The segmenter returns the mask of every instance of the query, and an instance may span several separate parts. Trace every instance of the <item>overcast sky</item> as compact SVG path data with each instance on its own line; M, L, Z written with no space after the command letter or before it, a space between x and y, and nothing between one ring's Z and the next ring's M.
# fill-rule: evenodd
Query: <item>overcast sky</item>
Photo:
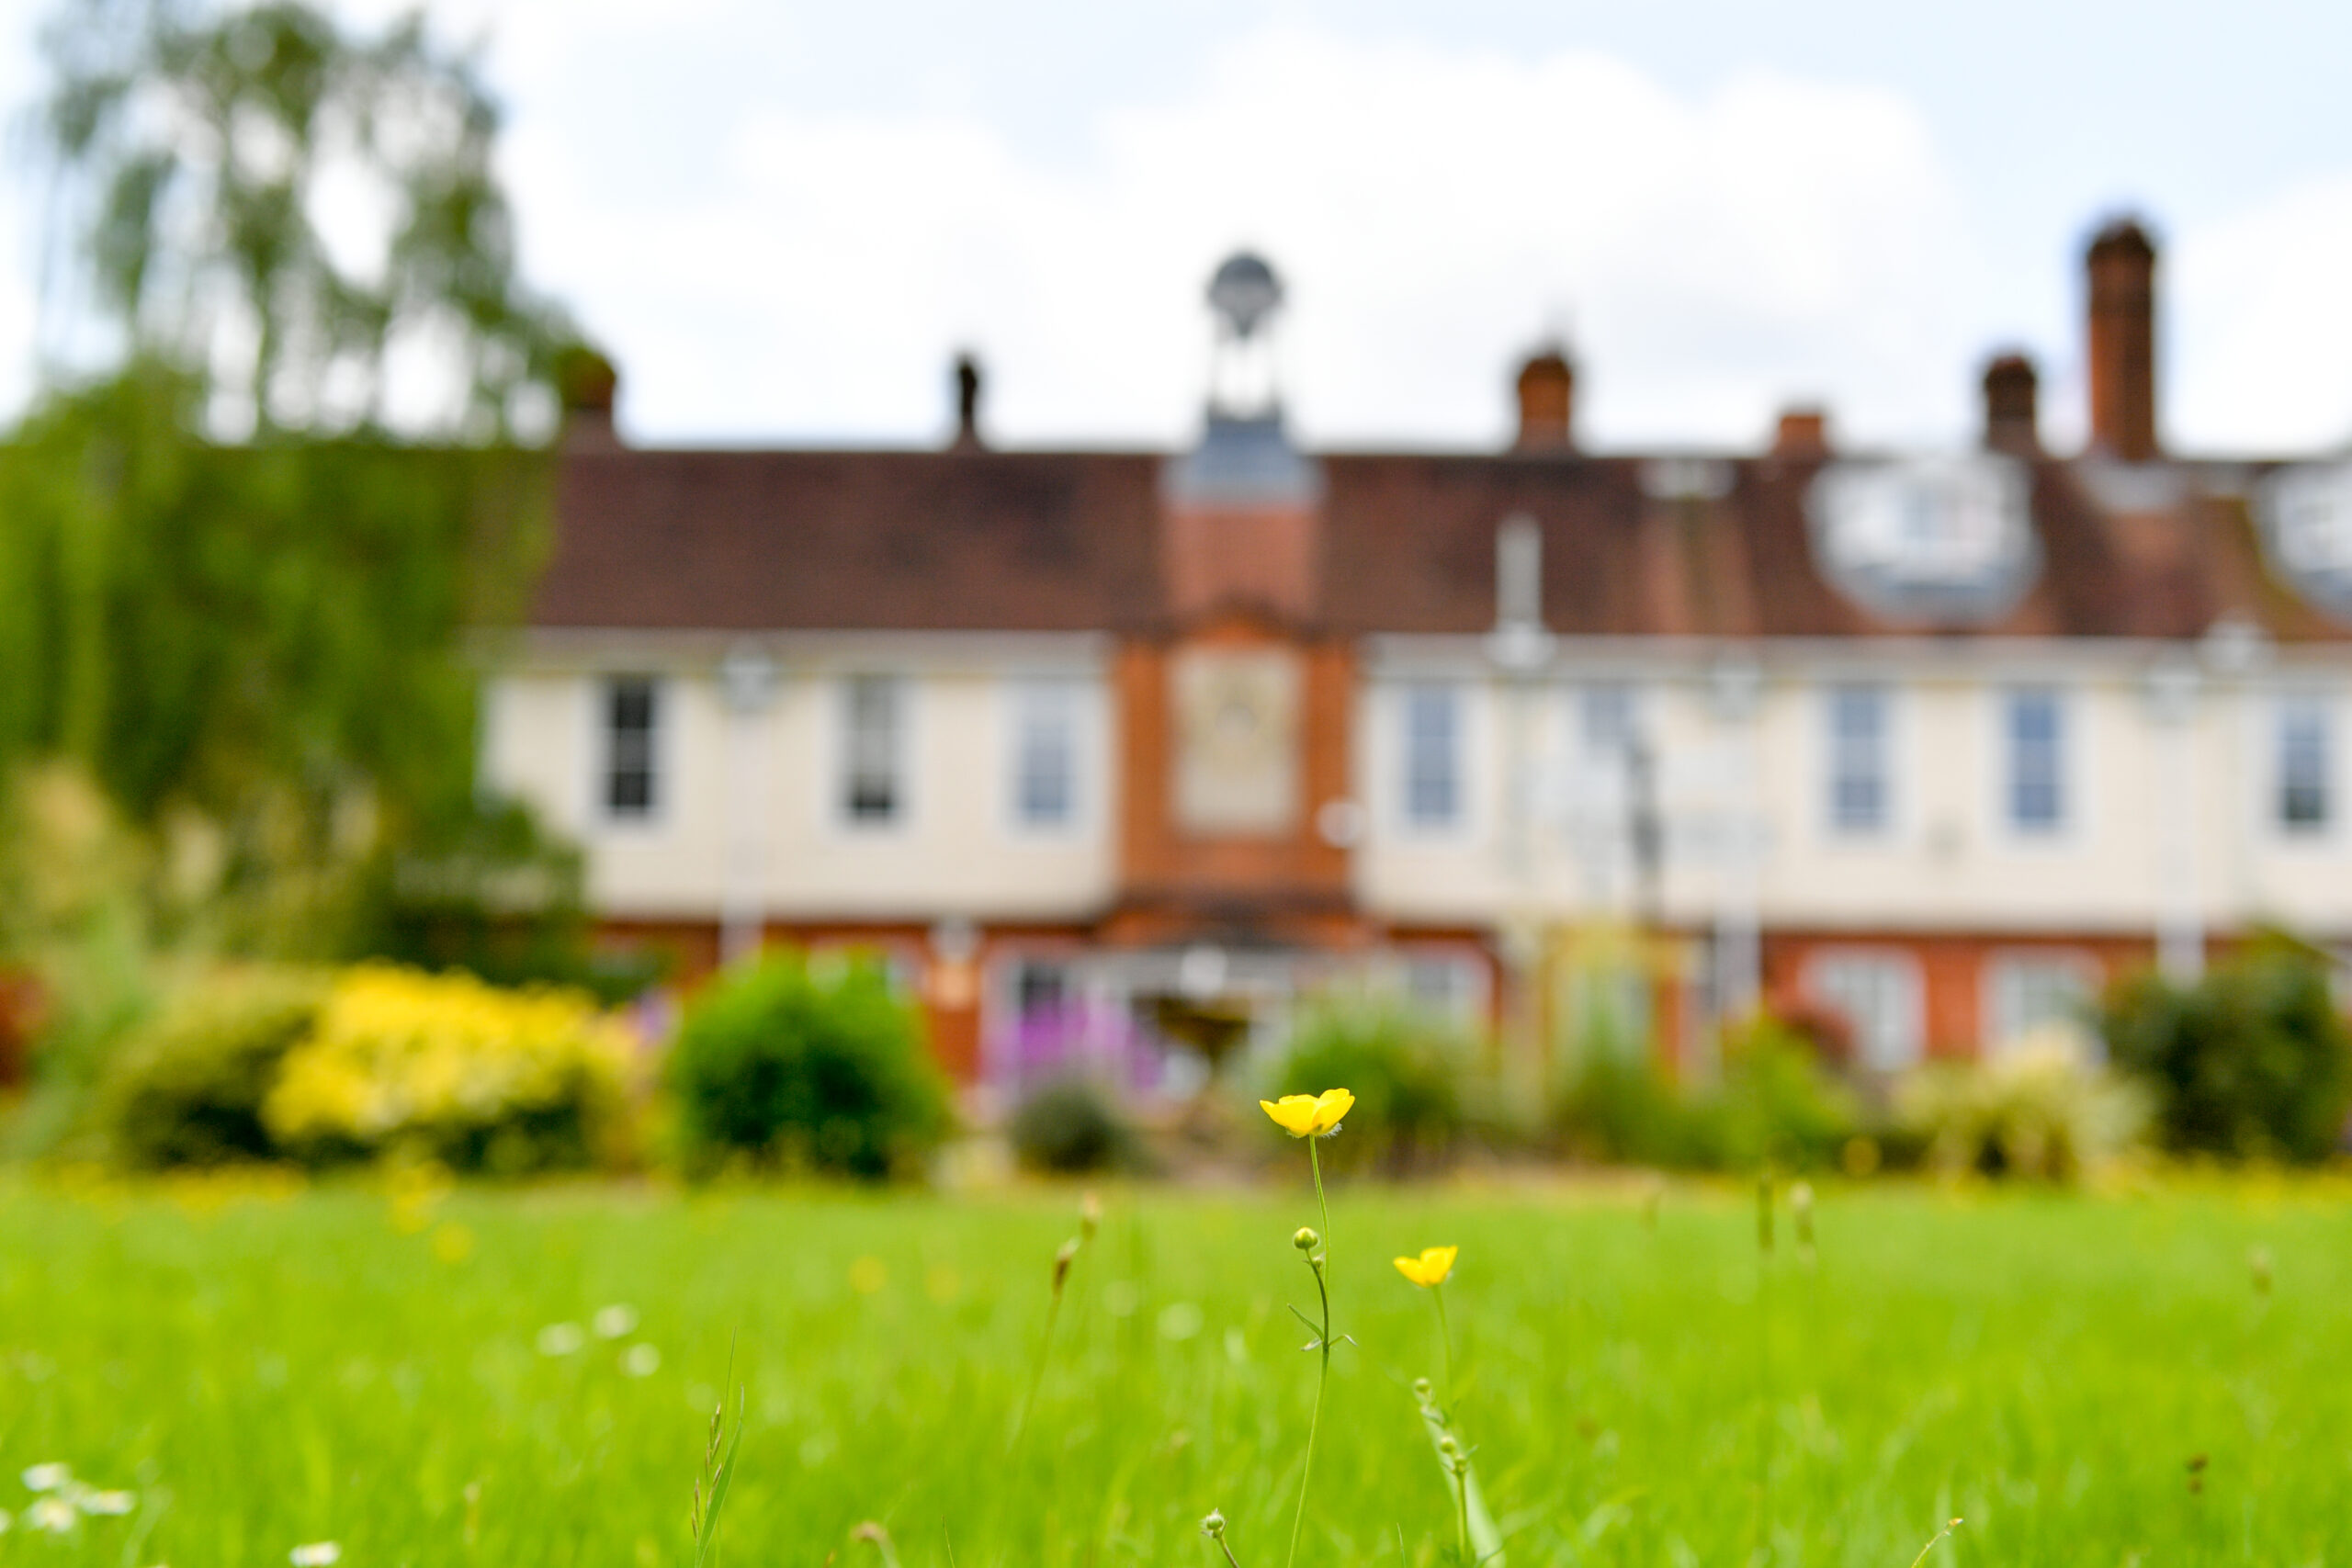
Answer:
M1565 333L1580 366L1578 423L1589 445L1757 445L1783 403L1824 401L1838 435L1879 445L1951 446L1973 435L1976 373L1992 348L2021 344L2044 367L2045 432L2064 446L2081 432L2079 249L2098 218L2126 208L2146 215L2163 244L2163 421L2177 448L2304 450L2352 444L2352 6L1984 0L1948 5L1334 0L1330 3L797 4L797 0L442 0L427 7L455 37L480 38L512 116L503 157L533 279L563 299L622 367L624 430L645 442L929 443L944 428L950 355L969 344L987 365L989 432L1007 445L1171 444L1197 423L1208 331L1199 295L1216 259L1240 243L1261 249L1288 281L1283 383L1296 426L1317 445L1492 446L1505 434L1515 360L1545 334ZM32 186L17 176L0 198L0 407L20 407L30 382ZM32 0L1 0L0 94L18 119L38 85Z

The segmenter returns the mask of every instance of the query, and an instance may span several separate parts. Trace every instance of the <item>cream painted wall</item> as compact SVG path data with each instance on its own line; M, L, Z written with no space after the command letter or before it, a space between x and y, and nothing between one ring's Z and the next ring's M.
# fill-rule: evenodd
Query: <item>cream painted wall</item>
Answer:
M1357 769L1372 829L1358 857L1358 888L1371 908L1401 920L1493 919L1514 908L1563 919L1599 908L1624 913L1632 889L1620 839L1563 820L1562 781L1575 776L1575 692L1593 680L1633 680L1638 687L1668 835L1662 903L1669 919L1702 926L1737 892L1737 821L1758 822L1752 871L1757 914L1766 928L2151 932L2168 897L2163 837L2171 765L2143 659L2050 657L2045 649L1953 658L1891 656L1887 649L1766 649L1745 747L1706 666L1689 657L1630 664L1621 656L1585 673L1566 656L1528 690L1499 682L1453 642L1391 640L1359 695ZM2267 916L2322 936L2352 936L2352 666L2201 682L2187 725L2196 908L2210 929L2229 930ZM1471 728L1474 812L1453 835L1401 832L1399 692L1413 680L1455 681L1482 722ZM1893 696L1893 823L1884 834L1860 840L1833 833L1827 822L1826 688L1845 679L1881 683ZM2068 823L2049 837L2022 835L2008 824L2004 803L2004 699L2024 684L2059 692L2067 727ZM2275 828L2277 695L2282 688L2327 694L2336 738L2335 824L2322 836L2290 837ZM1515 702L1532 708L1534 795L1542 816L1515 840L1508 825L1504 715ZM1752 805L1742 809L1742 772L1751 774Z
M491 681L485 769L491 785L530 800L587 847L591 900L608 916L713 919L734 891L775 919L931 920L948 916L1050 921L1095 914L1113 892L1114 733L1099 660L1078 662L1065 655L1049 660L942 667L927 660L786 656L766 708L751 716L729 711L712 662L609 660L599 668L529 666ZM891 674L904 681L907 801L900 821L881 827L850 822L840 803L845 678L852 673ZM1080 716L1076 821L1048 831L1020 826L1013 807L1014 699L1023 681L1043 678L1073 682ZM661 807L648 822L613 822L596 807L605 671L658 671L663 694Z
M1595 682L1631 682L1652 744L1667 839L1662 908L1677 924L1707 925L1748 885L1765 928L2150 932L2166 902L2163 818L2168 798L2191 810L2196 909L2215 931L2269 917L2322 936L2352 936L2352 667L2307 666L2198 680L2182 745L2169 749L2147 681L2153 649L1835 647L1763 648L1750 706L1700 650L1566 649L1540 677L1504 682L1468 639L1385 639L1356 694L1354 769L1367 829L1354 857L1358 893L1370 911L1398 921L1474 925L1633 908L1634 880L1622 840L1623 803L1580 754L1578 702ZM733 889L776 919L1080 919L1115 894L1114 733L1101 648L1076 638L1014 646L848 638L781 648L773 700L753 717L730 713L721 699L716 649L602 645L548 650L489 682L484 768L492 784L531 799L589 848L592 897L612 915L713 919ZM1826 829L1825 688L1845 678L1883 682L1894 698L1894 821L1883 837L1854 842ZM879 831L848 824L837 807L843 678L854 672L894 672L908 682L910 797L905 821ZM1074 679L1083 693L1079 823L1065 833L1023 833L1012 813L1012 697L1023 679ZM2063 692L2069 727L2069 827L2045 842L2018 838L2001 813L2002 694L2027 682ZM611 823L594 808L605 672L663 673L662 807L650 823ZM1403 820L1401 692L1421 679L1450 682L1461 694L1463 814L1452 828L1417 830ZM2284 691L2323 693L2335 724L2335 821L2325 834L2294 838L2275 828L2277 706ZM1752 873L1743 880L1735 862L1742 821L1752 823ZM2171 759L2187 753L2186 789Z

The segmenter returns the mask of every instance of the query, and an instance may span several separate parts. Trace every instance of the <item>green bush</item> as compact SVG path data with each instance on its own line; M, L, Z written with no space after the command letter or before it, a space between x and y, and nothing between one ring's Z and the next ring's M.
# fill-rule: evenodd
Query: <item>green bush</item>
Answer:
M500 989L464 973L435 974L368 963L337 974L309 1032L285 1055L262 1108L264 1123L278 1145L315 1164L380 1156L429 1158L454 1168L507 1176L625 1163L628 1151L627 1080L635 1042L626 1024L600 1010L587 993L553 988Z
M1076 1174L1137 1168L1143 1163L1136 1137L1109 1091L1091 1079L1072 1077L1050 1082L1028 1095L1014 1111L1008 1130L1016 1156L1025 1168L1053 1174Z
M716 979L688 1008L670 1060L670 1081L677 1100L683 1155L689 1170L702 1175L732 1162L874 1179L906 1170L944 1138L950 1125L947 1085L926 1050L914 1010L893 990L880 964L867 959L812 963L797 953L775 954Z
M634 998L660 980L667 965L658 952L598 952L584 898L582 852L547 828L527 806L510 800L474 801L464 815L413 834L409 842L384 845L367 869L356 897L357 948L374 957L435 973L459 968L500 987L554 986L586 991L608 1006Z
M1667 1080L1647 1058L1604 1053L1592 1055L1555 1110L1555 1123L1572 1153L1596 1159L1708 1169L1750 1170L1767 1160L1803 1170L1829 1163L1862 1126L1861 1106L1854 1094L1824 1066L1812 1041L1770 1015L1760 1015L1725 1036L1721 1074L1712 1084L1683 1089Z
M1555 1109L1555 1123L1567 1152L1578 1158L1604 1163L1679 1166L1705 1163L1699 1157L1697 1119L1692 1108L1648 1059L1611 1053L1590 1055Z
M1768 1013L1760 1013L1723 1042L1723 1079L1702 1106L1699 1141L1713 1163L1726 1168L1747 1168L1769 1160L1802 1169L1829 1164L1862 1126L1862 1108L1855 1093L1824 1066L1818 1047L1807 1036Z
M277 1150L263 1118L263 1105L288 1053L313 1026L328 992L323 977L298 972L256 970L228 973L200 984L171 1003L128 1039L101 1085L97 1102L99 1123L117 1159L142 1169L269 1159Z
M2352 1043L2331 993L2325 956L2283 938L2270 937L2217 966L2193 987L2177 986L2151 972L2128 978L2109 990L2099 1021L2112 1062L2144 1077L2156 1093L2158 1132L2166 1148L2236 1158L2267 1157L2308 1162L2324 1158L2339 1145L2352 1093Z
M1897 1104L1902 1128L1925 1145L1927 1163L1948 1173L1963 1171L2068 1181L2130 1152L2143 1137L2151 1116L2151 1098L2143 1085L2085 1062L2072 1032L2062 1028L2043 1037L2021 1039L1992 1062L1936 1064L1913 1072L1897 1089Z
M1376 1164L1392 1173L1403 1173L1451 1150L1465 1124L1460 1083L1469 1068L1467 1043L1442 1026L1399 1004L1382 999L1329 998L1307 1009L1296 1025L1274 1077L1273 1094L1314 1093L1341 1086L1355 1095L1356 1108L1346 1122L1347 1134L1324 1146L1325 1161L1343 1167Z

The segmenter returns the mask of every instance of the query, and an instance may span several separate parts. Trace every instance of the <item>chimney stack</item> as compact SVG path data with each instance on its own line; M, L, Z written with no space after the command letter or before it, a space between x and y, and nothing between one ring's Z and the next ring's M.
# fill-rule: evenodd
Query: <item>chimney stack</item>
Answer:
M1541 348L1523 364L1516 381L1520 423L1513 450L1520 453L1562 453L1573 449L1572 425L1574 367L1558 345Z
M2020 352L2007 352L1996 356L1988 363L1982 381L1984 404L1984 445L1986 449L2021 457L2032 457L2041 452L2038 432L2038 376L2030 357Z
M1788 408L1780 417L1772 453L1775 457L1802 458L1826 457L1829 451L1826 412L1816 404Z
M563 439L568 446L612 446L618 444L614 414L617 389L617 371L609 358L583 344L576 344L561 351L555 361L554 378L561 407Z
M2121 217L2105 225L2092 240L2086 257L2087 289L2087 360L2092 452L2126 461L2146 461L2158 457L2154 323L2155 249L2139 222Z
M953 374L956 387L957 427L949 450L962 453L977 452L986 449L978 429L978 417L983 380L981 369L975 355L966 351L956 357Z

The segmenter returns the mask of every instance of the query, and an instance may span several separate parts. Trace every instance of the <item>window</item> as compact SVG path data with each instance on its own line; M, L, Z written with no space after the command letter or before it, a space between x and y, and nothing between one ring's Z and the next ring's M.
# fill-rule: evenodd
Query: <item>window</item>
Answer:
M1430 1017L1458 1025L1474 1024L1484 1004L1484 972L1477 959L1467 954L1423 952L1406 954L1402 967L1403 989L1410 1006Z
M2036 561L2030 525L2030 479L2020 464L1988 454L1957 458L1831 464L1819 473L1805 498L1814 547L1829 578L1841 591L1876 612L1900 619L1980 623L2007 610L2031 580Z
M2007 743L2007 814L2010 827L2020 833L2049 834L2063 829L2066 818L2064 708L2057 693L2045 689L2026 689L2007 695L2004 725Z
M1590 686L1581 694L1579 711L1579 733L1583 750L1588 758L1615 761L1621 760L1635 746L1639 737L1639 717L1634 690L1623 682Z
M1014 705L1012 801L1014 819L1023 829L1050 829L1070 826L1078 817L1079 689L1069 682L1037 682L1018 689Z
M2325 832L2332 819L2332 735L2327 703L2312 696L2290 697L2279 705L2277 738L2277 821L2281 829L2297 835L2314 835Z
M884 826L901 820L905 808L903 769L903 694L901 683L892 677L858 676L849 679L844 689L843 764L842 806L844 818L855 825Z
M1413 828L1425 829L1448 829L1459 820L1462 806L1460 740L1460 703L1453 688L1434 684L1408 687L1403 695L1403 799L1405 820Z
M2029 1037L2057 1032L2079 1048L2089 1043L2092 1035L2086 1022L2099 976L2097 961L2082 953L2007 953L1992 959L1987 973L1987 1018L1984 1042L1988 1053L1998 1053Z
M1918 967L1906 953L1850 952L1823 954L1809 965L1807 989L1815 1001L1843 1018L1850 1030L1857 1064L1879 1072L1899 1071L1915 1064L1922 1055L1923 1017Z
M659 803L658 744L661 703L659 683L649 677L616 677L605 683L603 701L604 774L600 796L605 817L614 821L639 821L652 818Z
M1832 688L1827 697L1829 822L1834 832L1866 836L1885 830L1891 823L1890 700L1884 690L1871 685L1848 685Z
M1023 959L1015 967L1012 988L1015 1017L1022 1020L1058 1017L1069 1004L1071 990L1069 967L1060 962Z

